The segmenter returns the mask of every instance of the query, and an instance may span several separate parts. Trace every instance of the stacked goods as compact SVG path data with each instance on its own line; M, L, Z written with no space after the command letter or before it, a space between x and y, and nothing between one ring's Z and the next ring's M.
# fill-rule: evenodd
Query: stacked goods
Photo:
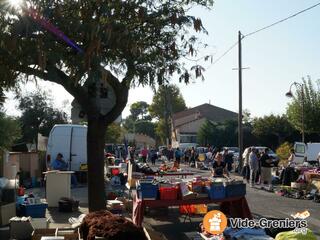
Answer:
M225 198L226 195L225 188L224 184L221 182L212 182L210 186L206 186L207 191L210 199L221 199Z
M99 211L90 213L84 218L82 223L80 227L80 233L84 240L94 240L98 237L102 237L107 240L125 240L130 239L141 240L145 240L147 239L144 232L142 228L135 225L130 221L124 217L116 216L111 213L107 211Z
M158 192L159 188L158 183L157 183L153 180L146 179L142 179L138 181L138 184L137 188L139 195L140 198L148 200L153 200L157 199Z
M20 214L23 216L29 216L35 218L44 218L45 216L46 210L48 206L48 204L44 202L43 202L38 198L34 197L33 194L30 194L29 197L25 198L24 203L19 205L20 210Z
M301 190L306 189L307 185L306 181L304 179L300 178L296 181L295 182L291 182L291 187L295 189L299 189Z
M181 199L185 200L188 199L193 199L197 197L197 194L191 191L190 190L188 187L186 182L181 182L179 185L179 186L181 193Z
M159 189L160 197L161 200L177 200L178 198L178 189L177 185L171 184L162 184Z
M226 182L225 191L226 197L236 197L245 196L246 194L246 184L243 183L243 181L228 181L230 182Z
M107 211L108 209L111 213L116 214L122 214L123 211L125 207L123 202L118 200L108 200L107 203Z
M74 212L78 210L79 206L79 201L77 201L71 198L61 198L58 203L59 203L59 211L62 212Z

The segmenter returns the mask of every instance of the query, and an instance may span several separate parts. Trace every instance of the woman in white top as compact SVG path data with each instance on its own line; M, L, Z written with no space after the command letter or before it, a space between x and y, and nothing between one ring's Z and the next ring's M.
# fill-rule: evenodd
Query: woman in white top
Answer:
M290 155L288 159L288 167L294 167L295 163L294 161L295 157L295 154L294 149L290 149Z

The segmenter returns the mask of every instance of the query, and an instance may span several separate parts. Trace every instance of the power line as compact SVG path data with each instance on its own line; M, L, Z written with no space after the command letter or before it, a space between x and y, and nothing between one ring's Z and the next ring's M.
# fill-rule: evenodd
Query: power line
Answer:
M313 5L296 13L285 18L275 22L271 24L256 30L248 34L244 35L243 34L243 38L250 36L267 29L272 27L276 25L286 21L301 14L314 8L320 5L320 1L319 3ZM220 56L206 69L208 69L214 65L218 62L226 55L236 46L238 45L238 41L232 45Z
M238 42L236 42L228 48L223 54L214 61L213 61L212 65L216 64L218 62L226 55L236 46L238 45Z
M312 6L298 12L285 18L271 24L254 31L250 33L243 36L243 37L247 37L257 33L261 31L265 30L274 26L288 20L301 14L316 7L320 5L320 2Z

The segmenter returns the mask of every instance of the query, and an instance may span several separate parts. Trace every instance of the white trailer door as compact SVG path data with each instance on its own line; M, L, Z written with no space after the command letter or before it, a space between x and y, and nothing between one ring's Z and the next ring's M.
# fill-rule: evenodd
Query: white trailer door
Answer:
M72 134L71 147L71 169L72 171L76 171L80 170L80 165L82 164L86 164L87 162L87 128L85 127L73 127L73 129L71 133Z
M302 164L304 162L306 154L306 145L304 143L298 142L294 144L295 155L294 162L298 164Z

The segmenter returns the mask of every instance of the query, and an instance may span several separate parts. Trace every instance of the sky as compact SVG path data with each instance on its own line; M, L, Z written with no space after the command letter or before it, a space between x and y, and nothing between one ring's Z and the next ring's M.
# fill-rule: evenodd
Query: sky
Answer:
M243 66L250 68L243 71L243 109L247 109L256 117L272 114L284 114L287 106L290 101L285 95L293 81L301 82L302 77L311 76L314 81L320 78L319 65L320 49L319 45L320 39L320 5L289 20L244 39L242 44ZM209 32L209 36L201 35L201 40L207 43L210 48L199 53L199 57L212 52L214 61L237 41L239 29L244 35L295 13L317 3L320 0L270 0L266 1L256 0L216 0L213 9L209 11L202 8L193 9L191 13L202 19L203 24ZM178 83L177 79L173 79L173 83L177 83L180 89L188 107L193 107L210 101L213 105L233 111L238 112L238 72L232 69L238 66L238 57L237 46L215 65L205 64L208 68L204 73L205 81L199 80L188 85ZM144 101L151 103L153 94L150 88L137 88L130 90L128 104L121 117L126 117L129 113L130 104L137 101ZM72 101L72 97L61 87L53 83L39 82L40 87L51 90L57 106L62 106L65 100ZM5 105L8 114L14 115L18 114L11 94L8 94L9 100ZM29 83L24 89L34 89L33 85Z

